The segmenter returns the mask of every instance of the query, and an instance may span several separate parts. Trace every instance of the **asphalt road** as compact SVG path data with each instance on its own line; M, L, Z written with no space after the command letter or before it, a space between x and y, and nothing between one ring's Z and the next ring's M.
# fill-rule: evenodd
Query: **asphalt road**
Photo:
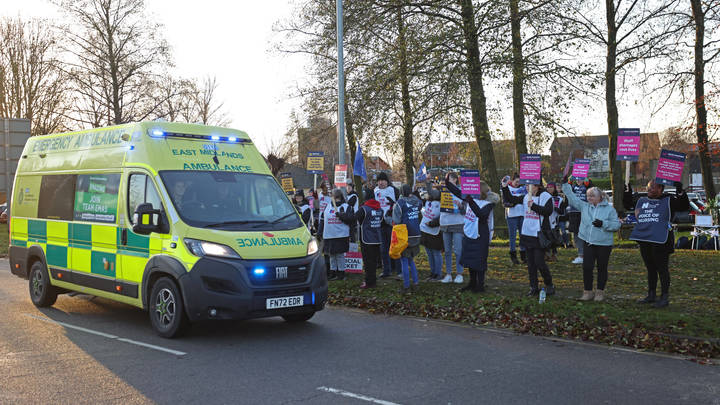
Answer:
M380 316L342 309L325 309L306 324L290 325L277 318L254 321L196 324L187 336L172 341L155 336L144 311L89 296L61 296L53 308L39 310L29 302L27 282L10 274L6 260L0 260L0 403L132 403L333 404L430 404L617 403L720 404L720 367L699 365L682 359L541 338L409 318Z

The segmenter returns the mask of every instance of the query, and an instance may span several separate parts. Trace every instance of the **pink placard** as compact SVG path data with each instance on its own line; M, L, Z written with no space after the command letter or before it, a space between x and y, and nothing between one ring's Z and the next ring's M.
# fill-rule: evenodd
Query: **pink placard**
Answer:
M576 159L573 166L572 176L576 178L583 179L587 178L590 166L590 159Z
M656 182L667 185L672 185L676 182L682 181L682 177L686 156L684 153L662 149L656 173Z
M521 184L539 184L541 181L541 168L542 170L541 157L539 154L521 154L520 159L520 170L519 174Z

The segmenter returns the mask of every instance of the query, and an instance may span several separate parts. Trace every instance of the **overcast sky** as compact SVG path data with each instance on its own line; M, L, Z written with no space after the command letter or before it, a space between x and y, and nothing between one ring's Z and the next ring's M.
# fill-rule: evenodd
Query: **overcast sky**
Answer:
M177 75L188 77L216 76L219 84L219 96L224 102L234 128L247 131L264 153L272 139L277 140L287 131L291 109L299 107L299 100L287 99L294 84L306 80L303 57L297 56L283 56L272 53L273 36L272 27L276 21L288 18L291 12L291 0L234 1L208 0L199 1L179 0L147 0L148 10L165 28L164 36L172 46ZM643 132L661 131L683 117L687 108L678 106L657 117L650 117L650 111L642 107L640 96L630 92L620 106L620 127L640 127ZM46 0L3 0L0 15L58 18L57 10ZM603 100L598 100L595 107L589 110L577 109L572 124L578 131L596 134L606 133L607 129ZM511 99L501 104L506 112L500 124L504 131L512 131ZM490 93L488 99L498 102Z

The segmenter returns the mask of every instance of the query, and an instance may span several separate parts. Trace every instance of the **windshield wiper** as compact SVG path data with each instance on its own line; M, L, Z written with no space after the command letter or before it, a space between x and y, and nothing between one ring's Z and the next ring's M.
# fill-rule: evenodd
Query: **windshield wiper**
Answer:
M210 228L228 225L242 225L252 223L265 223L268 221L264 220L236 220L234 221L227 221L215 223L208 224L203 226L205 228Z
M295 212L291 212L287 214L272 221L255 221L258 222L263 222L256 225L252 227L256 229L259 225L270 224L275 224L291 216L296 215L296 213Z

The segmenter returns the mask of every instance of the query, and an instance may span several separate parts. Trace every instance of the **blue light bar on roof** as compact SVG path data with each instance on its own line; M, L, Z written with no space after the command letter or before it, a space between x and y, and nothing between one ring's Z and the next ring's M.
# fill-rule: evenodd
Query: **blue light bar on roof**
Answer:
M156 138L180 138L220 142L224 142L246 144L252 144L251 139L240 138L236 136L203 135L197 134L180 133L172 132L168 132L158 129L148 130L148 136Z

